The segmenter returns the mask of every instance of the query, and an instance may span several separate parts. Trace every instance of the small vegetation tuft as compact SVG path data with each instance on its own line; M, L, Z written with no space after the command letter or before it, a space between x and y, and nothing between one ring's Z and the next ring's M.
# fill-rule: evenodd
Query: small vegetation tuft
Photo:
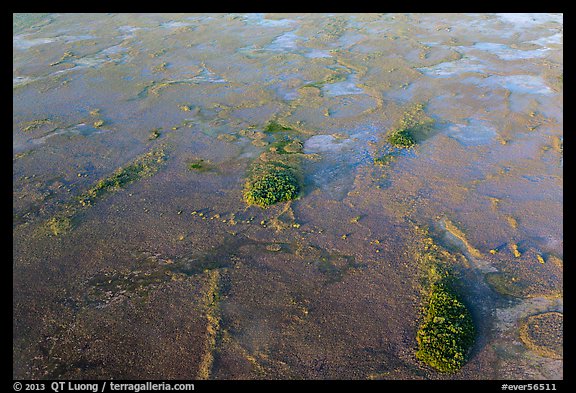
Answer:
M428 137L431 130L435 122L434 120L425 114L423 104L416 104L405 112L402 118L397 125L388 136L389 143L396 147L403 148L409 148Z
M291 130L291 128L282 125L278 122L276 120L273 120L269 121L264 130L265 133L274 133Z
M409 148L413 146L416 142L413 136L411 135L410 130L402 129L394 132L389 136L388 140L393 146L403 148Z
M300 187L298 179L291 169L287 168L273 167L266 171L248 180L245 185L244 196L245 201L250 205L257 205L263 207L267 207L276 203L295 199L298 195L300 191Z

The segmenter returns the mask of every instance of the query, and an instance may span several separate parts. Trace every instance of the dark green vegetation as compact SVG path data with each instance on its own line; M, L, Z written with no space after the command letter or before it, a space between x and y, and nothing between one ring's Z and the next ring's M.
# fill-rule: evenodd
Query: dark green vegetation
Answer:
M289 201L297 198L301 190L300 162L303 145L299 139L285 132L288 131L295 131L291 128L283 125L272 119L264 128L264 132L270 134L271 141L268 151L263 152L253 164L245 184L243 194L245 202L249 205L257 205L264 208L280 202Z
M389 136L388 140L392 145L396 147L407 148L412 147L416 142L412 135L411 136L410 130L402 129L395 132Z
M389 134L387 139L389 143L398 148L409 148L413 146L417 143L425 139L429 134L434 124L434 120L426 115L422 104L417 104L405 112L402 118Z
M288 131L292 128L281 125L280 123L275 120L270 120L264 129L264 132L269 133L274 133L284 131Z
M187 168L192 171L201 171L205 169L206 169L205 164L203 159L197 159L199 160L194 160L187 163Z
M77 197L74 202L66 204L63 210L51 218L47 222L47 227L51 233L57 236L65 233L72 229L74 216L84 207L92 206L97 200L112 192L119 190L131 183L144 177L152 176L159 170L160 166L166 159L165 149L161 147L146 153L138 157L131 163L124 167L117 169L114 173L107 177L98 181L97 183Z
M417 333L418 350L416 354L417 358L422 361L442 372L456 372L465 364L468 351L474 342L475 330L471 315L467 308L457 296L447 281L439 281L432 285L424 321Z
M426 290L426 300L424 306L424 317L416 335L418 346L416 357L425 363L441 372L452 373L457 371L466 363L468 351L474 343L476 333L471 314L455 290L456 278L453 272L453 264L457 261L456 257L435 243L426 230L418 229L424 235L422 249L417 252L417 258L422 268L426 273L424 286Z
M298 180L293 171L289 168L271 167L267 171L248 180L245 185L244 196L245 201L250 205L258 205L262 207L267 207L279 202L292 200L296 198L300 191L300 186Z

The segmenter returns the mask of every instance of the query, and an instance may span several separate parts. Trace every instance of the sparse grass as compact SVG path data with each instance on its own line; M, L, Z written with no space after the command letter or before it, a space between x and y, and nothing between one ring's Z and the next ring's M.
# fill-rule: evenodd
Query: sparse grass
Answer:
M159 170L160 166L166 159L166 155L163 148L157 148L138 157L131 163L124 167L117 169L112 175L100 180L90 188L75 198L72 202L65 204L62 210L46 222L47 227L56 237L69 231L73 228L73 220L82 208L89 207L93 205L95 201L103 197L107 194L116 191L137 180L144 177L151 176Z
M143 177L151 176L158 170L159 166L165 159L165 153L163 149L155 149L139 157L130 164L117 170L110 176L100 180L93 186L78 197L79 203L83 206L90 206L97 199L105 194L122 188L128 184Z
M416 104L410 108L405 112L400 120L390 133L388 137L388 142L392 144L393 146L401 148L408 148L412 147L417 143L425 139L431 130L435 122L434 120L425 114L423 104Z
M49 221L48 219L47 225L50 231L56 236L58 236L67 232L72 228L71 218L63 214L52 217Z
M308 83L302 86L303 88L310 87L320 89L327 84L331 84L339 82L345 81L349 74L345 73L338 73L333 75L328 76L325 80L313 82Z
M245 185L244 196L245 201L250 205L257 205L263 207L267 207L279 202L292 200L296 198L300 191L300 187L299 182L293 171L288 168L274 167L263 173L256 176L248 180Z
M385 154L381 156L374 159L374 164L380 166L386 166L393 162L395 158L392 154Z
M32 130L36 129L46 124L48 124L52 123L52 121L48 119L38 119L40 120L35 120L24 123L24 127L20 128L22 132L28 132Z
M301 141L297 139L293 139L288 137L285 137L277 141L272 144L271 149L279 154L287 154L302 153L303 145Z
M436 282L432 285L424 322L417 333L418 350L415 355L420 360L442 372L456 372L465 364L468 351L474 342L475 330L471 315L467 308L457 296L446 280Z

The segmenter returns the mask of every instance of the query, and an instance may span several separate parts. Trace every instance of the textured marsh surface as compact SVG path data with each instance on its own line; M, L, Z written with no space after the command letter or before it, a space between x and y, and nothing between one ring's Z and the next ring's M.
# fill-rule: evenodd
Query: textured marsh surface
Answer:
M13 378L25 379L562 379L563 257L563 15L552 14L14 14L13 31ZM417 332L425 317L423 310L428 298L424 258L441 258L455 274L458 300L468 308L476 334L474 343L454 374L440 373L417 359ZM243 199L256 167L289 169L283 183L258 184L260 194Z

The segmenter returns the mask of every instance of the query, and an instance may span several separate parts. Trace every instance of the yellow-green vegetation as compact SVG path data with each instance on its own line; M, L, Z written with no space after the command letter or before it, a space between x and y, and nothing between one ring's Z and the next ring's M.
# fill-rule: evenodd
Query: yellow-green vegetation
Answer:
M272 136L273 140L271 147L258 158L253 164L249 176L245 183L243 195L245 202L249 205L257 205L265 208L279 202L289 201L297 198L301 190L300 159L302 151L302 141L287 135L277 134ZM291 130L271 120L266 127L266 132L275 132Z
M291 168L287 167L283 167L276 165L268 165L266 170L259 174L247 180L245 185L244 196L245 201L250 205L257 205L263 207L267 207L276 203L295 199L298 195L300 191L300 184L295 174Z
M47 225L50 231L56 236L68 232L72 227L71 218L65 215L60 215L52 217L49 221L48 219Z
M52 123L52 121L48 119L37 119L39 120L34 120L24 123L24 125L21 129L22 132L27 132L38 128L46 124L48 124Z
M520 258L522 255L518 248L518 245L513 243L509 245L512 251L515 258Z
M418 359L441 372L451 373L459 370L466 363L468 353L474 342L476 333L471 314L455 290L456 277L452 272L453 268L449 265L455 261L455 257L436 244L428 235L427 230L418 229L423 235L421 250L417 252L417 258L425 272L426 300L424 306L424 318L417 332L416 337L418 348L416 355Z
M154 140L160 137L161 133L159 128L152 130L148 139L150 140Z
M563 359L563 314L559 312L547 312L545 313L529 316L522 324L519 331L521 339L527 347L542 356L557 359Z
M458 228L455 224L450 221L449 219L445 218L442 223L447 232L453 236L460 241L468 253L473 257L477 258L481 258L482 256L481 252L469 243L466 236L464 232Z
M201 380L205 380L209 379L214 359L214 352L216 348L217 336L220 329L219 304L219 290L220 274L218 270L210 270L205 273L209 276L208 277L206 296L205 300L206 318L207 319L205 349L199 365L197 379Z
M416 104L405 112L396 126L392 128L388 135L388 142L396 147L403 148L410 148L427 137L434 124L434 120L425 114L423 104Z
M319 89L323 87L323 86L327 84L331 84L339 82L346 80L346 79L348 75L347 73L337 73L327 77L327 78L321 81L319 81L308 83L302 86L302 88L311 87Z
M150 176L154 174L158 171L160 165L165 161L166 157L164 149L160 148L151 151L139 157L130 164L117 170L110 176L99 181L92 187L77 198L82 206L89 206L97 199L110 192L116 191L141 178Z
M417 333L418 350L415 355L420 360L442 372L456 372L465 364L468 351L474 342L475 334L475 329L470 312L451 287L448 280L442 280L433 284L431 289L424 321Z
M57 236L65 233L72 229L73 225L73 218L82 208L92 206L95 201L112 192L116 191L141 178L151 176L157 172L162 164L166 159L166 154L164 148L160 147L144 154L138 157L131 163L124 167L117 169L112 175L100 180L94 185L77 197L73 202L67 203L61 211L47 221L46 225L50 232Z
M76 57L72 52L68 51L66 51L59 60L55 62L50 64L50 66L55 66L60 64L64 62L69 58L74 57Z
M396 147L407 148L412 147L416 142L410 131L406 129L403 129L394 131L389 137L388 140L392 145Z

